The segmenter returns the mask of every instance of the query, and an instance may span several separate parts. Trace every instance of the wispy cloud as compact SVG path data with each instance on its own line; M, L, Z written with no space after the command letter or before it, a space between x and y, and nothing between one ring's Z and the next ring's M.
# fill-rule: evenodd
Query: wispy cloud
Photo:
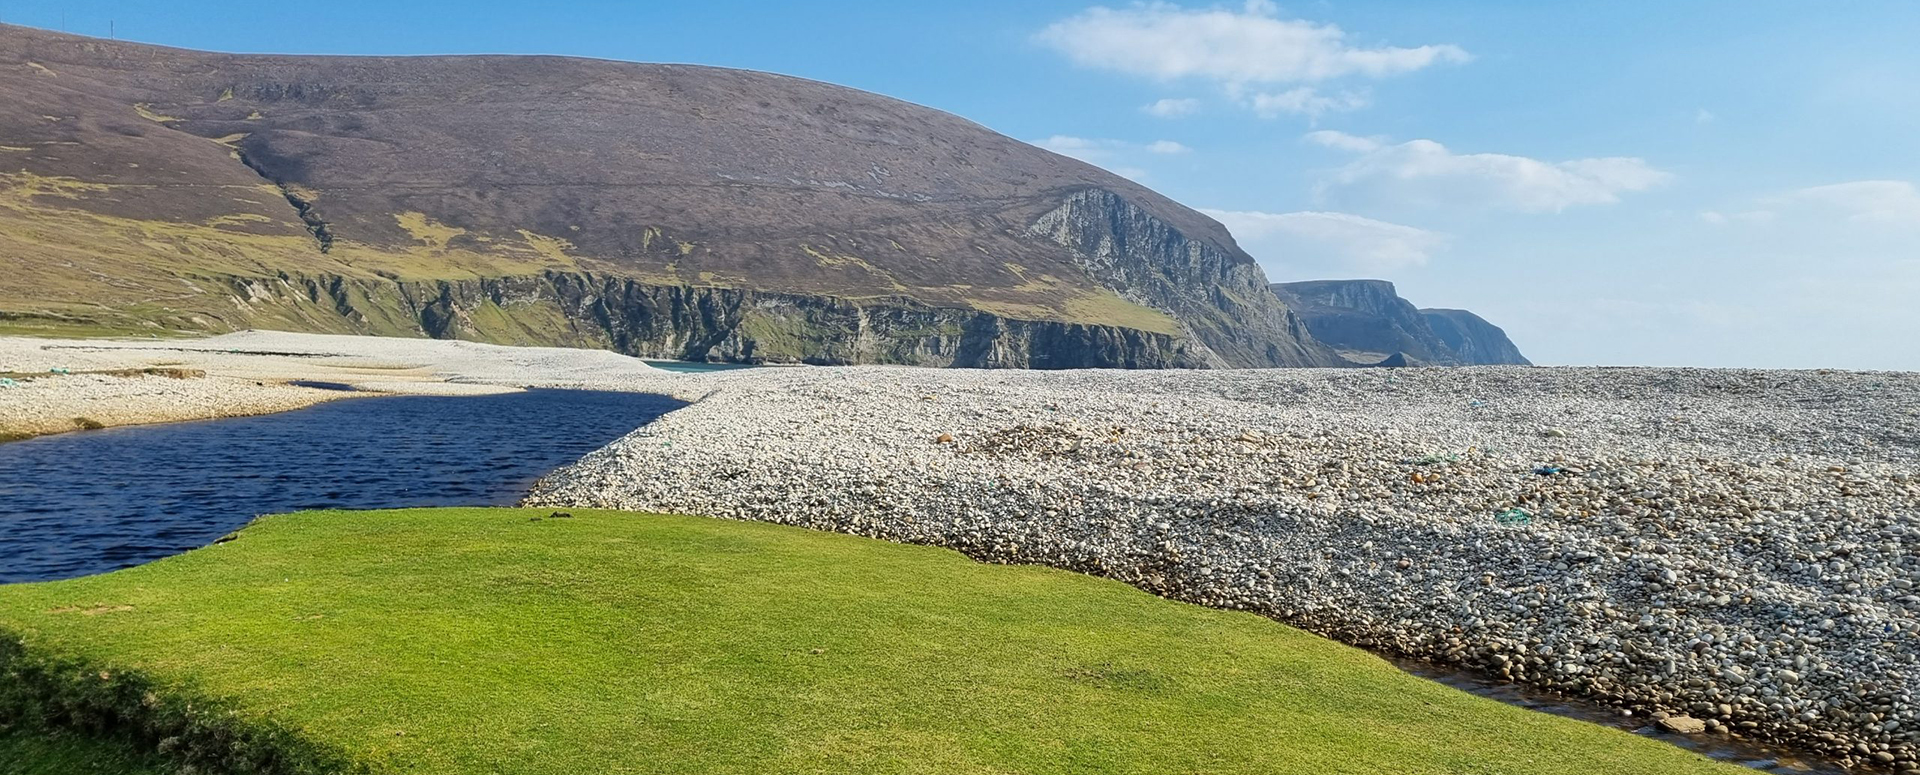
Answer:
M1266 118L1294 114L1312 117L1364 107L1370 102L1365 92L1348 88L1326 93L1312 85L1344 78L1384 78L1417 71L1439 64L1467 62L1471 57L1464 49L1448 43L1408 47L1355 45L1337 25L1281 17L1274 2L1252 0L1239 7L1190 8L1166 2L1142 2L1118 8L1097 5L1047 26L1035 38L1079 65L1165 82L1200 80L1215 83L1228 97ZM1182 116L1198 106L1184 100L1162 100L1146 108L1153 115Z
M1589 158L1552 162L1521 156L1491 153L1457 154L1436 141L1422 139L1393 144L1379 138L1362 138L1332 130L1307 134L1307 140L1359 155L1355 159L1330 173L1317 189L1323 197L1426 206L1447 205L1503 209L1524 212L1557 212L1573 206L1615 203L1623 194L1648 190L1671 181L1674 176L1634 157Z
M1903 230L1920 228L1920 188L1907 180L1866 180L1808 187L1757 198L1747 206L1730 211L1708 210L1700 214L1701 220L1714 225L1755 225L1777 223L1848 224L1858 226Z
M1300 270L1372 273L1390 272L1424 264L1451 239L1445 234L1345 213L1308 211L1280 213L1204 209L1204 213L1225 224L1243 246L1270 266L1293 273Z
M1120 144L1119 141L1092 139L1066 135L1054 135L1047 138L1032 141L1032 144L1054 152L1086 160L1082 157L1097 155L1114 146Z
M1142 107L1142 111L1150 115L1161 118L1177 118L1191 115L1199 111L1201 104L1200 100L1192 98L1164 98Z
M1868 180L1803 188L1779 200L1780 205L1802 207L1839 215L1851 222L1904 227L1920 227L1920 191L1912 182L1895 180Z
M1333 149L1362 153L1372 152L1385 145L1386 141L1384 137L1361 137L1334 130L1320 130L1305 134L1304 139Z
M1256 0L1239 8L1187 8L1164 2L1139 3L1119 9L1098 5L1050 25L1037 38L1081 65L1163 80L1197 77L1233 84L1310 83L1346 76L1379 78L1415 71L1440 63L1468 61L1468 53L1454 45L1367 48L1350 45L1345 32L1335 25L1280 18L1275 4Z
M1033 145L1092 164L1133 180L1144 182L1150 173L1136 164L1130 163L1146 155L1176 155L1192 153L1191 147L1171 140L1160 140L1144 143L1113 139L1089 138L1066 135L1056 135L1043 139L1031 141Z
M1145 152L1157 154L1184 154L1193 151L1190 147L1175 141L1165 139L1144 143L1114 139L1088 138L1066 135L1054 135L1044 139L1032 141L1031 144L1085 161L1091 158L1105 158L1129 152Z
M1358 91L1345 91L1332 95L1323 94L1313 87L1298 87L1286 91L1275 93L1254 93L1245 98L1247 105L1261 118L1274 118L1284 114L1303 115L1316 120L1327 113L1347 112L1366 107L1370 104L1370 98L1366 93Z

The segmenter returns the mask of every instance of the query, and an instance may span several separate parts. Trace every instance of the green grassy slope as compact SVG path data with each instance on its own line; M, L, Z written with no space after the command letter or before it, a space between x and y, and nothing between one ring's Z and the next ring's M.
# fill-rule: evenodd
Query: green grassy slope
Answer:
M240 729L265 721L377 771L429 773L1384 773L1733 773L1741 770L1618 731L1517 709L1404 675L1376 657L1253 616L1169 602L1112 582L1043 568L980 565L951 552L756 523L601 512L533 521L536 511L457 509L386 512L321 512L266 518L230 542L113 575L0 588L0 626L25 645L11 652L16 714L26 686L57 683L66 698L113 695L129 715L176 711L187 697L229 703L203 716Z

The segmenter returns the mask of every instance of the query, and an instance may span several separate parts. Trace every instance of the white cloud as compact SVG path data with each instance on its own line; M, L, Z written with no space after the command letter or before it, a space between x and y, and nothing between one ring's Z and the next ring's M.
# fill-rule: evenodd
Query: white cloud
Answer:
M1363 153L1377 150L1385 144L1385 139L1380 137L1361 137L1334 130L1318 130L1303 136L1309 141L1334 149Z
M1033 145L1095 165L1138 182L1145 182L1149 175L1148 171L1138 166L1125 163L1144 154L1159 155L1173 155L1190 153L1192 149L1175 141L1160 140L1149 143L1140 143L1111 139L1089 138L1064 135L1055 135L1044 139L1031 141Z
M1055 135L1044 139L1032 141L1032 144L1057 153L1085 160L1084 156L1097 155L1116 141L1091 139L1064 135Z
M1191 153L1193 149L1179 142L1162 139L1145 144L1113 139L1087 138L1063 135L1056 135L1030 143L1045 149L1093 163L1140 152L1162 155L1173 155Z
M1317 132L1307 135L1307 140L1361 154L1358 158L1333 172L1319 187L1322 195L1424 205L1459 205L1498 208L1527 212L1557 212L1572 206L1615 203L1621 194L1647 190L1670 181L1674 177L1635 157L1613 157L1551 162L1519 156L1488 153L1456 154L1439 143L1424 139L1395 144L1333 132Z
M1264 258L1269 266L1307 267L1322 270L1380 273L1424 265L1434 252L1444 247L1450 238L1445 234L1344 213L1314 211L1278 213L1202 209L1204 213L1226 225L1235 238L1255 256Z
M1185 78L1203 78L1229 85L1311 83L1347 76L1379 78L1415 71L1440 63L1468 61L1469 54L1456 45L1357 47L1338 26L1279 17L1274 3L1255 0L1239 8L1187 8L1165 2L1141 2L1121 8L1095 6L1048 26L1037 35L1038 41L1061 52L1078 65L1168 81Z
M1733 212L1705 211L1700 214L1702 220L1713 225L1789 223L1799 226L1823 227L1838 223L1872 227L1920 228L1920 190L1912 182L1893 180L1867 180L1802 188L1781 194L1759 198L1750 208Z
M1150 115L1162 118L1176 118L1195 114L1201 106L1199 99L1187 98L1164 98L1142 107L1142 111Z
M1920 227L1920 191L1912 182L1892 180L1869 180L1804 188L1780 198L1780 204L1813 210L1815 215L1837 215L1851 222L1864 224Z
M1725 225L1737 223L1745 223L1749 224L1771 222L1777 218L1777 213L1769 210L1748 210L1733 212L1705 211L1700 214L1701 220L1714 225Z
M1247 98L1247 104L1261 118L1274 118L1284 114L1299 114L1316 120L1326 113L1347 112L1363 108L1370 104L1370 98L1363 92L1347 91L1332 96L1324 95L1312 87L1299 87L1282 92L1274 93L1256 93Z

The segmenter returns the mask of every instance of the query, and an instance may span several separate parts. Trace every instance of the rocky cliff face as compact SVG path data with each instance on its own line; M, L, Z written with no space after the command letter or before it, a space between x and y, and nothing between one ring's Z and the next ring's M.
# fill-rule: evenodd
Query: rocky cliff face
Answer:
M1471 313L1455 310L1422 310L1400 297L1392 283L1380 280L1328 280L1272 284L1271 290L1290 305L1316 339L1337 350L1343 358L1356 364L1385 366L1529 364L1500 329Z
M1114 192L1102 189L1088 189L1074 193L1035 221L1030 231L1068 249L1089 275L1134 303L1166 311L1179 321L1184 331L1203 344L1212 365L1266 367L1339 364L1338 358L1310 334L1304 321L1266 289L1266 279L1258 265L1242 255L1190 238Z
M551 344L609 349L641 357L723 362L834 365L868 363L981 368L1188 368L1208 365L1208 354L1191 350L1181 337L1120 327L1006 319L981 312L927 307L909 299L849 300L740 290L652 285L605 275L553 272L535 276L427 281L291 276L230 281L231 300L246 324L350 333L423 336L521 344Z
M1436 308L1419 310L1434 332L1459 358L1463 363L1481 365L1509 364L1514 365L1532 365L1503 330L1470 311Z
M1450 365L1457 363L1457 357L1431 329L1416 307L1398 296L1392 283L1379 280L1331 280L1273 284L1272 290L1295 309L1315 338L1340 351L1344 357L1357 362L1372 363L1397 355L1419 363Z
M0 277L0 329L222 330L264 325L598 345L677 357L1006 366L1304 366L1339 364L1264 286L1259 267L1218 223L1129 180L992 132L952 114L829 84L743 70L543 57L329 57L226 55L97 40L0 25L0 216L0 253L13 263ZM353 302L276 291L282 281L342 287ZM538 298L539 304L482 303L492 296Z

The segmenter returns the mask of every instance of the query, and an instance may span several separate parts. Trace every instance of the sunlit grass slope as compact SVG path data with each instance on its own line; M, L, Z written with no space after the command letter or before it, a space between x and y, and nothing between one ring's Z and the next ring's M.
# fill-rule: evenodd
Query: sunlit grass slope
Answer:
M1648 739L1479 699L1399 672L1378 658L1254 616L1170 602L1113 582L1042 568L980 565L952 552L763 524L605 512L541 519L548 511L447 509L385 512L316 512L262 519L230 542L117 574L55 583L0 587L0 630L8 631L0 709L33 723L144 725L150 738L207 766L236 761L288 772L339 766L408 773L1479 773L1698 773L1739 771ZM15 739L0 750L72 757L71 744L32 746Z

